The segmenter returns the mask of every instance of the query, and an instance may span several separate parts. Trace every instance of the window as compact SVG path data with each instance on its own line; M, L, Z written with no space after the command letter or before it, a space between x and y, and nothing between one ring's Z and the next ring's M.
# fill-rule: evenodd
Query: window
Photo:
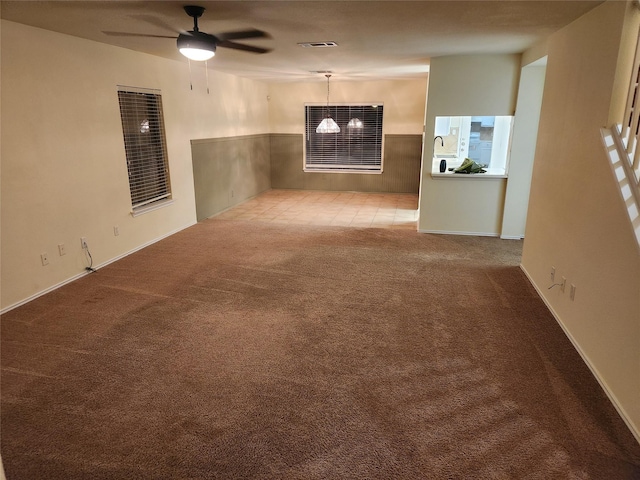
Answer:
M306 137L305 146L305 171L320 171L370 173L382 173L382 142L383 104L367 105L342 105L329 107L329 112L340 128L340 133L316 133L316 128L327 115L327 106L314 106L306 105L305 110Z
M453 117L436 117L435 122L433 173L438 172L440 161L445 159L449 168L454 168L459 166L468 158L485 167L492 174L506 174L507 171L513 116L455 116Z
M155 207L171 198L171 194L162 109L162 99L159 91L127 87L119 87L118 94L127 164L132 207L134 213L141 213Z

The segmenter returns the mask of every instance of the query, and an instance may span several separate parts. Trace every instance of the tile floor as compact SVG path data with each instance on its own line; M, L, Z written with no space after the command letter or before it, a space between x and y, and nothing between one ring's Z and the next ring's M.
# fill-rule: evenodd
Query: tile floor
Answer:
M382 228L405 229L417 230L418 194L398 194L342 192L286 190L270 190L237 206L219 214L215 218L266 222L284 224L296 224Z

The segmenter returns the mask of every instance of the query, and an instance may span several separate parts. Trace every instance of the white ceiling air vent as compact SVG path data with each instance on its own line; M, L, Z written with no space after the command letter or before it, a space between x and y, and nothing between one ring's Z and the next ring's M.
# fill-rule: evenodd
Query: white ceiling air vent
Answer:
M335 42L331 41L328 41L324 42L308 42L298 43L298 45L304 48L321 48L336 47L339 45Z

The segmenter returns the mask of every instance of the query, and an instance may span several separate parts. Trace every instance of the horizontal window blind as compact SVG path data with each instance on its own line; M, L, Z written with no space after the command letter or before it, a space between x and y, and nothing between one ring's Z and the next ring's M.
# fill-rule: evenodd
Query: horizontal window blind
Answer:
M132 205L134 209L165 199L171 196L164 127L163 120L161 95L155 90L144 91L137 88L128 90L119 89L118 94L122 123Z
M305 170L334 171L381 171L382 165L382 143L383 105L343 105L323 106L305 106L306 115L306 143ZM327 111L340 128L340 133L316 133L316 128L327 115Z

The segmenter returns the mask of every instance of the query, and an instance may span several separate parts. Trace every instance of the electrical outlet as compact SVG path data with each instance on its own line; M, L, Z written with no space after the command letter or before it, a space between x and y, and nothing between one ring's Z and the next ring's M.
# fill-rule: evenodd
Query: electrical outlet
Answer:
M562 281L560 285L560 290L563 294L565 291L566 283L566 279L563 275L562 280Z
M81 245L82 249L88 249L88 246L86 237L81 237Z
M66 254L66 249L64 244L58 244L58 247L59 255L62 256Z
M555 268L556 267L552 266L550 276L551 282L554 282L555 278Z
M114 226L113 230L114 232L114 236L119 236L119 228L118 226Z
M575 296L576 286L573 284L571 284L570 287L570 300L574 301L575 300Z
M45 266L49 264L48 254L45 252L43 253L41 253L41 261L43 266Z

